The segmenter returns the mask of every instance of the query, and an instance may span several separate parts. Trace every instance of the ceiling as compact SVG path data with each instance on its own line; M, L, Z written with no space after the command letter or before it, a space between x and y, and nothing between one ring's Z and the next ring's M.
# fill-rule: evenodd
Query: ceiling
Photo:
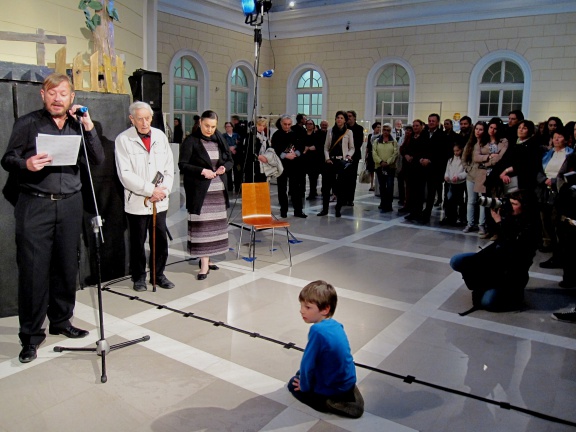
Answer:
M295 4L291 10L288 5L290 0L272 0L272 10L266 14L262 24L263 38L281 39L393 28L505 18L576 12L576 0L381 0L294 0ZM158 0L158 10L178 16L251 35L253 28L245 24L241 8L241 0Z

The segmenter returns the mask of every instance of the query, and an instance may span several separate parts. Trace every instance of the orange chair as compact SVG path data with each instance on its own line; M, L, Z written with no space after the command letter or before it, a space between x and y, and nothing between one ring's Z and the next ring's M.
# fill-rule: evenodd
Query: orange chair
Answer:
M272 253L274 249L274 228L286 228L287 242L289 251L290 267L292 266L289 232L290 223L288 222L277 220L271 215L270 190L268 182L261 182L257 183L242 183L242 224L238 246L237 255L239 259L243 231L245 226L250 226L251 230L251 237L249 247L249 258L252 262L254 272L256 256L255 250L256 232L269 229L272 229Z

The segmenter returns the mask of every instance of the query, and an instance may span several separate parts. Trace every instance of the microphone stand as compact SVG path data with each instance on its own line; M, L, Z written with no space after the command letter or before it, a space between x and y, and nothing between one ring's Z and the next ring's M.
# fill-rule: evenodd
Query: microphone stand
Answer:
M111 351L149 340L150 336L146 335L138 339L128 341L112 345L109 345L105 337L103 314L101 260L100 247L104 240L102 229L103 221L99 213L91 172L87 148L84 137L84 129L81 121L79 121L80 126L82 143L86 160L87 171L91 189L96 215L91 220L91 225L95 238L95 250L97 273L97 289L99 324L100 338L96 343L96 347L92 348L86 347L81 348L56 346L53 350L56 352L70 351L83 352L96 352L102 359L102 368L101 383L107 383L106 364L106 355Z

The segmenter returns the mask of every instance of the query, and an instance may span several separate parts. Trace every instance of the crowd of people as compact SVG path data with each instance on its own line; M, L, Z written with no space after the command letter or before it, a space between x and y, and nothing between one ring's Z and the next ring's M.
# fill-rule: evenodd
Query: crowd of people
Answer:
M381 213L392 212L395 186L399 193L399 213L406 213L405 220L428 225L434 207L443 206L445 216L439 224L461 226L466 234L477 230L480 236L494 241L483 253L455 256L450 265L462 274L476 302L487 309L502 310L518 306L536 249L553 254L540 267L565 269L561 287L576 288L576 271L570 266L571 248L576 236L576 153L572 152L576 137L575 122L564 123L555 116L538 128L518 111L511 111L506 125L498 118L472 125L470 117L462 117L458 134L449 118L442 123L439 115L431 113L426 124L417 118L411 125L374 123L366 146L365 167L370 173L370 189L379 192ZM261 118L250 128L236 116L224 124L225 133L218 131L218 114L209 110L198 117L192 132L184 138L178 120L175 124L176 137L182 140L178 163L183 179L188 215L188 253L199 260L198 280L205 280L211 270L219 270L212 257L228 252L227 211L230 193L239 192L242 182L276 180L281 217L288 218L289 196L295 217L306 218L304 200L323 199L319 217L328 215L330 201L335 201L335 217L341 217L342 206L353 206L364 142L364 129L356 121L356 111L336 111L332 128L326 120L317 125L304 115L279 117L274 134L268 134L269 121ZM49 318L49 333L74 338L86 337L88 332L72 325L76 289L77 251L82 223L81 168L85 162L80 158L73 164L54 167L52 155L36 152L37 132L49 135L84 135L90 164L101 164L105 154L89 114L74 104L74 87L68 76L54 73L44 80L41 92L45 108L21 117L15 124L1 167L19 175L19 198L16 204L16 240L19 275L20 362L26 363L35 360L38 347L45 338L44 319ZM176 287L164 274L168 252L166 217L173 183L175 162L166 134L151 126L153 111L147 103L135 102L129 108L131 127L117 136L115 143L116 172L124 190L124 209L130 232L130 269L134 291L147 291L145 241L150 241L149 282L167 290ZM361 397L355 390L353 376L348 376L342 386L324 393L320 400L322 409L341 411L354 417L362 414ZM477 288L476 261L502 272L495 285ZM314 297L300 299L318 313L307 322L316 323L331 317L335 307ZM307 389L305 368L290 383L295 393ZM554 314L557 319L576 323L576 311ZM503 285L515 285L503 296ZM314 405L318 400L314 394L309 402ZM306 175L310 186L306 197Z

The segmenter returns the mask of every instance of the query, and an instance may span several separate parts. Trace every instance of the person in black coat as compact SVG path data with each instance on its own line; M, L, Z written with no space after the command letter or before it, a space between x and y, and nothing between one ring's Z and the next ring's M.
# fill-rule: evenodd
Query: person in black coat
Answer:
M280 129L273 134L271 141L273 149L282 161L284 172L277 178L278 196L282 218L286 218L288 210L288 199L287 190L289 181L290 193L295 217L305 218L308 216L303 213L303 199L305 191L305 170L302 159L304 148L303 143L292 129L291 131L292 121L289 115L283 115L280 119Z
M179 161L178 165L183 176L186 199L186 207L189 213L188 224L188 251L192 257L200 257L200 271L198 275L199 280L205 279L210 270L218 270L217 266L209 260L211 256L227 253L228 249L227 219L226 210L229 206L229 200L225 185L227 184L226 173L232 168L233 162L232 156L223 136L216 128L218 119L217 114L213 111L205 111L202 115L199 122L199 128L184 141L180 148Z
M523 305L524 291L529 279L529 269L532 264L539 241L541 229L539 216L534 198L534 194L529 191L520 190L508 195L508 204L498 209L491 209L492 216L497 226L498 240L476 253L466 253L455 255L450 262L452 269L461 273L467 287L472 291L473 305L477 308L481 308L491 311L502 311L518 309Z

